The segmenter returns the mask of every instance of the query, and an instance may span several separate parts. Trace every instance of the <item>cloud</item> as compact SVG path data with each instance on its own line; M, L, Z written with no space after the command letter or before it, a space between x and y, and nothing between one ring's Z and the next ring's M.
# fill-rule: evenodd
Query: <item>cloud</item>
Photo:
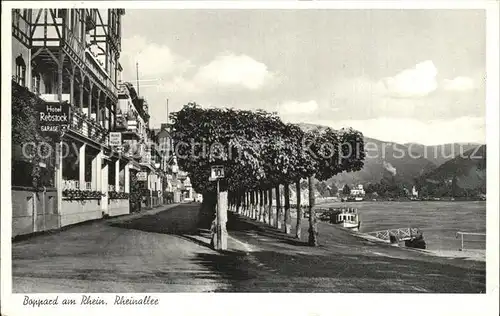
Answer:
M400 143L413 142L429 145L457 142L486 143L486 121L484 117L465 116L454 119L450 119L420 120L412 118L395 118L385 117L362 120L343 120L341 121L317 120L313 123L329 126L338 129L344 127L351 127L360 131L366 136L382 140L391 141Z
M418 118L422 120L432 119L449 119L464 116L479 116L484 115L485 109L484 103L485 91L483 83L484 79L484 74L480 72L474 73L469 77L460 77L450 80L437 81L435 76L437 71L431 61L418 64L413 70L405 70L392 77L375 80L367 76L362 76L350 78L344 78L333 83L318 100L325 102L332 102L335 107L340 109L334 115L347 119L366 119L375 117ZM426 76L431 84L425 85L417 82L425 82ZM328 116L328 112L321 112L322 117ZM413 82L415 87L411 88Z
M191 80L187 79L182 76L177 76L169 80L163 82L162 88L162 92L169 93L179 93L183 94L188 93L198 93L202 91L200 86L198 86Z
M122 44L122 58L121 58L125 71L128 71L129 76L135 77L136 61L139 65L139 72L140 78L157 79L152 77L161 76L167 74L181 74L183 73L192 66L190 61L176 54L168 47L164 45L159 45L155 43L149 42L143 37L137 36L123 39ZM126 80L130 80L130 78L123 78Z
M229 53L218 56L208 63L201 66L195 66L189 62L189 68L195 71L181 71L164 80L161 88L163 92L168 93L192 94L209 96L214 93L220 94L216 89L221 88L231 91L233 88L240 89L242 88L251 92L260 89L267 84L275 83L279 76L268 70L266 65L257 61L246 55L236 55Z
M207 64L201 67L193 77L193 81L197 84L209 87L242 87L251 90L258 90L268 83L273 79L273 73L269 71L265 64L257 61L246 55L237 55L230 53L220 55Z
M446 79L444 80L443 84L443 88L444 90L453 91L462 91L471 90L475 88L474 80L468 77L465 77L461 76L450 80Z
M315 100L312 100L305 102L289 101L282 103L278 105L278 112L283 115L304 114L309 114L313 113L317 111L319 106Z
M417 64L412 68L404 70L392 77L381 79L387 91L387 94L390 96L407 98L420 97L426 96L437 89L438 84L436 78L438 72L437 69L432 61L428 60Z

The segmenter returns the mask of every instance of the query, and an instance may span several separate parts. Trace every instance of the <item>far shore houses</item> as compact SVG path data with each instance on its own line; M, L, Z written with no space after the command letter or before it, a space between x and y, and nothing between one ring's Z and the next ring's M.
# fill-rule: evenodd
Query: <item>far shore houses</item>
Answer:
M358 196L360 197L365 196L365 192L364 188L362 184L360 184L354 187L350 190L350 195L353 196Z

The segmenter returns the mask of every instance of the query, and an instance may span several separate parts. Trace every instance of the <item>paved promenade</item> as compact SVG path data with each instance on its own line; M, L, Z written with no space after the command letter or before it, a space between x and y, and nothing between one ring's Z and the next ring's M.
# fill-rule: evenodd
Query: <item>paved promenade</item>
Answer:
M305 245L308 221L304 219L303 240L296 240L262 223L258 223L235 214L229 213L228 231L230 235L227 253L218 253L209 248L209 234L210 214L201 214L199 204L193 203L172 206L117 218L80 225L57 233L30 238L13 244L13 292L195 292L220 291L271 292L485 292L485 263L454 258L438 257L373 242L352 235L348 232L320 222L320 247L312 248Z
M198 258L204 255L215 255L216 252L197 242L191 235L198 235L198 205L181 204L117 218L80 225L54 234L34 237L20 242L13 243L13 292L195 292L214 291L223 287L226 282L222 276L203 264Z

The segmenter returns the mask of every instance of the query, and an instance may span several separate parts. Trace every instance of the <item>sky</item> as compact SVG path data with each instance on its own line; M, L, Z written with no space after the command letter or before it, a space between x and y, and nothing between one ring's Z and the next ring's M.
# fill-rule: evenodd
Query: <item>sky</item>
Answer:
M140 92L148 101L152 128L167 121L167 98L170 112L179 110L190 101L209 107L231 107L241 109L261 109L278 113L285 122L322 124L334 128L353 127L368 137L401 143L414 142L429 145L456 142L486 143L485 124L486 28L484 11L478 10L201 10L127 10L122 21L122 79L135 83L138 62Z

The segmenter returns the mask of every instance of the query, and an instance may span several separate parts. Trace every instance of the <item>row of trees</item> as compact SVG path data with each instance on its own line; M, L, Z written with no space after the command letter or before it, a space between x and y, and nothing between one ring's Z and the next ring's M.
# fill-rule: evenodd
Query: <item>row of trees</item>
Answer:
M398 182L393 178L387 178L383 177L379 183L370 183L365 186L365 190L366 194L375 194L381 197L392 198L405 197L412 192L408 189L406 187L403 183Z
M180 168L188 172L192 181L193 188L204 195L204 204L212 209L217 201L215 194L216 188L215 182L209 182L211 165L223 165L225 169L225 178L220 183L219 205L230 203L230 207L236 210L259 210L255 218L263 220L266 213L267 222L280 229L283 222L286 234L291 232L289 185L295 183L297 194L296 205L300 205L300 179L308 179L309 195L309 245L318 246L318 236L317 221L314 211L314 191L316 179L325 180L341 172L357 171L362 168L365 155L364 151L363 136L360 132L350 129L335 131L331 129L310 131L306 133L296 125L284 123L276 114L263 111L250 111L214 108L203 108L195 103L189 103L180 111L171 114L174 151ZM297 238L301 237L300 223L302 216L300 207L297 216ZM276 191L276 211L273 215L272 206L272 190ZM280 185L284 186L284 207L282 207L279 191Z

